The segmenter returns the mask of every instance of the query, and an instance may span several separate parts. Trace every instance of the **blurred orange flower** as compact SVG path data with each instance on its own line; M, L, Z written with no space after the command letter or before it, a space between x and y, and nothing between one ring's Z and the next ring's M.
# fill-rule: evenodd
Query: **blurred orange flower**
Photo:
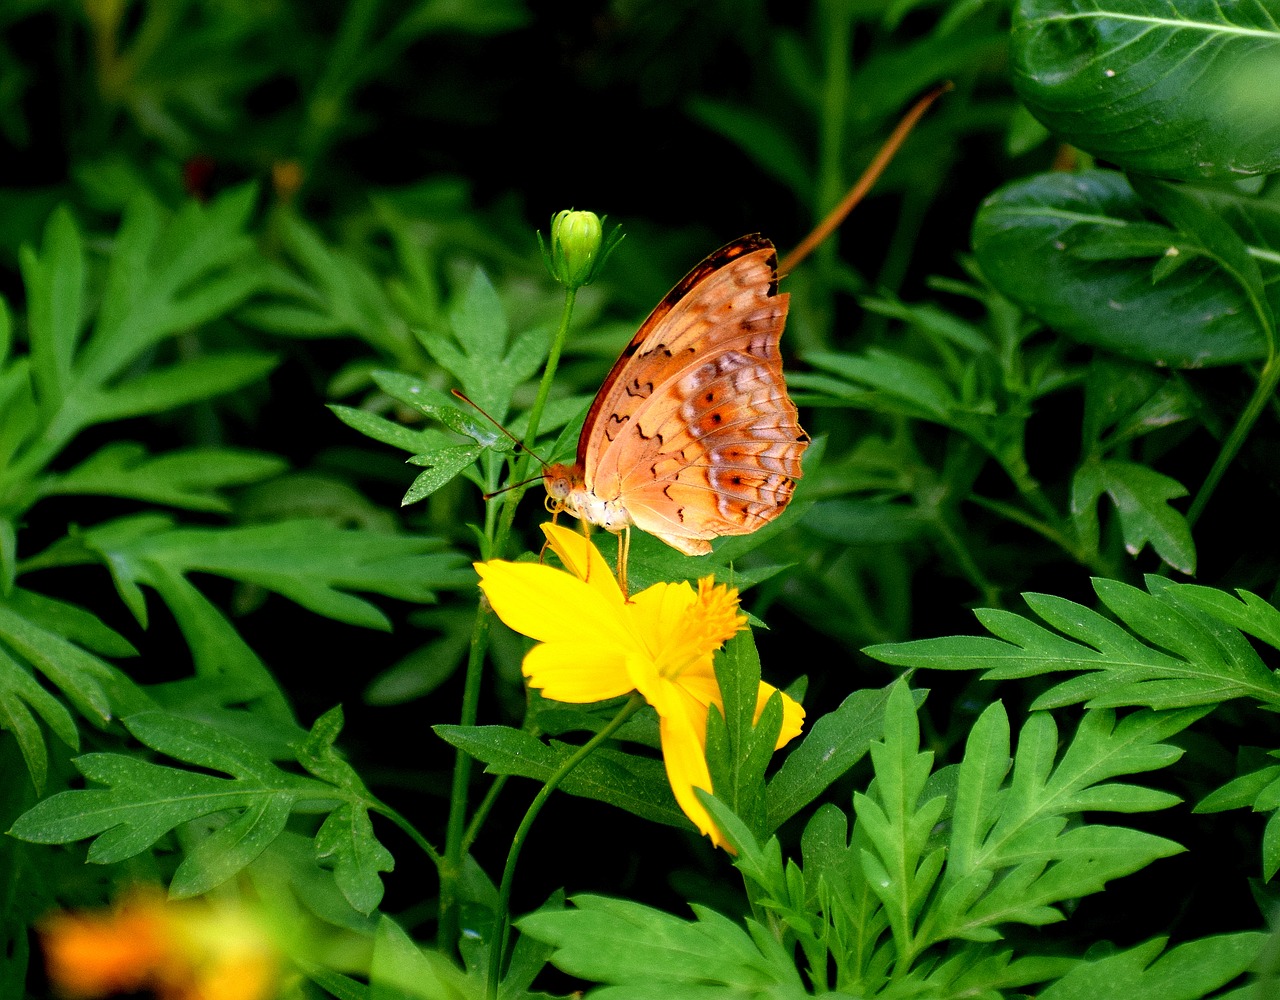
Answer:
M57 912L45 917L39 925L50 983L62 997L79 1000L150 990L158 1000L265 1000L274 995L278 979L278 954L271 934L251 913L234 904L202 900L172 903L156 889L136 889L125 895L110 910Z

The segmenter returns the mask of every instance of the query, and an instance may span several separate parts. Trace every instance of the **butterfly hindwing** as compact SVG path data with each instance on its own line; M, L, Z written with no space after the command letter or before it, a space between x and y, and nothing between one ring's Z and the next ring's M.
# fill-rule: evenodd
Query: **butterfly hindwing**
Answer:
M708 538L755 531L781 512L790 498L807 438L799 427L796 409L786 393L778 347L787 311L788 295L776 293L776 252L764 237L750 236L730 244L703 260L655 309L612 370L589 413L578 448L587 487L601 497L617 497L639 527L692 554L709 551Z

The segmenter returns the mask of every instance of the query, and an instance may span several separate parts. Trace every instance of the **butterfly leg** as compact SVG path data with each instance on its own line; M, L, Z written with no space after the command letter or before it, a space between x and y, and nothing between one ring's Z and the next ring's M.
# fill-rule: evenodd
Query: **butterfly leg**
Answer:
M630 525L626 525L618 536L618 552L617 577L624 599L629 602L629 595L627 579L627 567L630 543Z

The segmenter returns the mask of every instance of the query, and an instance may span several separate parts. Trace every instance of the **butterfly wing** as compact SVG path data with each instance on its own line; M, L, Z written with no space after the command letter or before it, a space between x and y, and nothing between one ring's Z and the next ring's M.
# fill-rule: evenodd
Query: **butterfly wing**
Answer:
M693 269L653 311L616 363L589 412L578 447L586 485L597 497L620 500L636 525L690 555L709 552L709 538L753 532L781 513L790 499L807 439L785 387L778 347L788 308L788 295L777 293L776 254L769 240L753 234L724 246Z

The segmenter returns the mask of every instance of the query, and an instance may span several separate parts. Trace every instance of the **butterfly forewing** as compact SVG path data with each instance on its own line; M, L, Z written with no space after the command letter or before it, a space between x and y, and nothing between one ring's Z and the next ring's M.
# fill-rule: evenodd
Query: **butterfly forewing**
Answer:
M776 291L776 256L771 243L760 236L748 236L715 252L690 273L651 314L612 370L591 409L578 446L586 489L598 497L620 501L636 525L691 555L709 551L708 538L753 532L778 515L789 501L807 440L785 388L778 348L789 297Z

